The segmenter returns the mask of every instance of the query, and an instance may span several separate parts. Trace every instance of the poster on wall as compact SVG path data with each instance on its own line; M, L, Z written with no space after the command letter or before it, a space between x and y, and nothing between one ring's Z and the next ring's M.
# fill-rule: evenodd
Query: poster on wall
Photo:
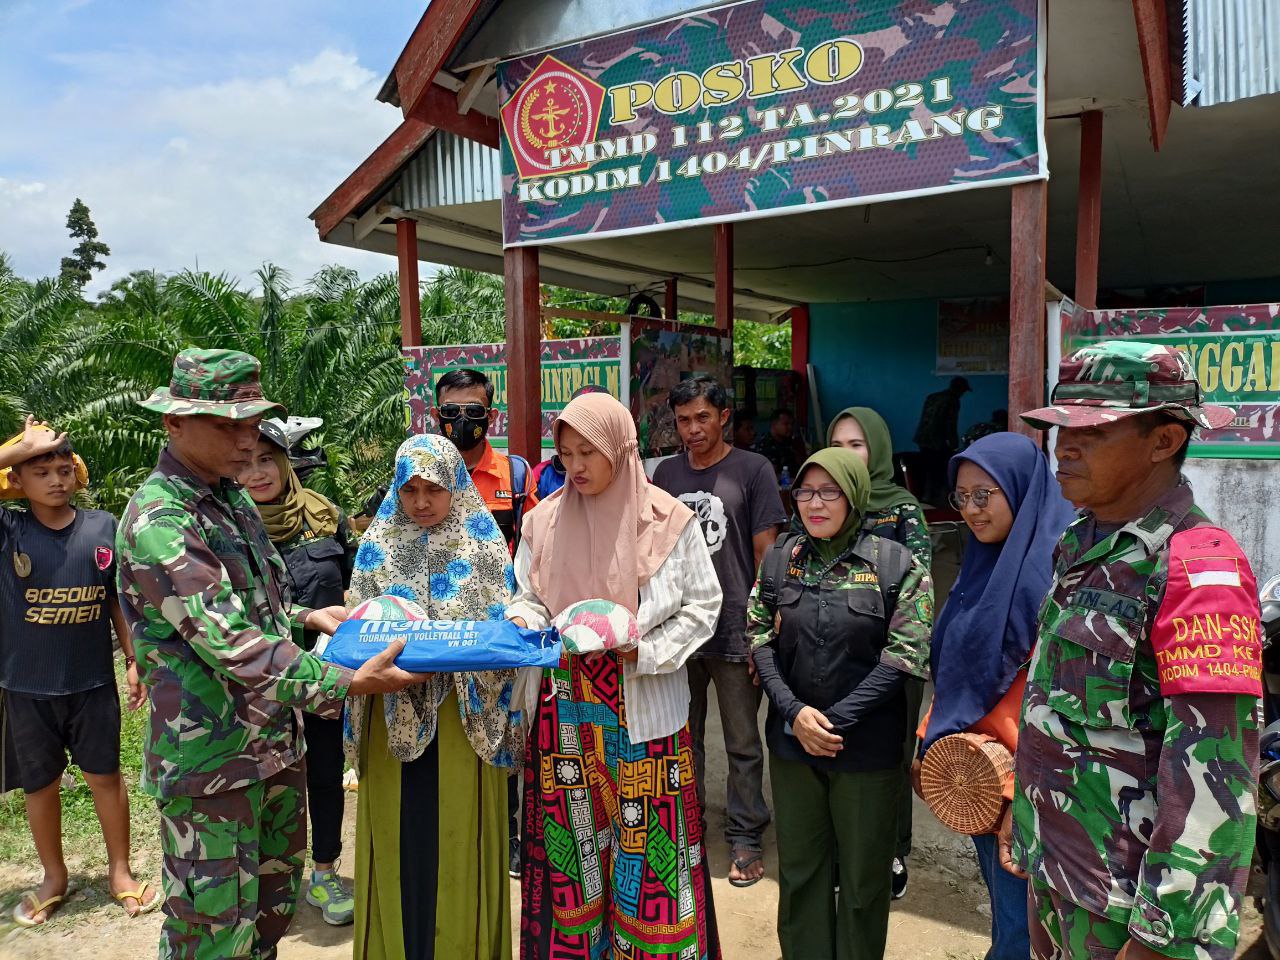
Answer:
M1280 304L1209 307L1064 311L1062 316L1063 356L1097 340L1124 338L1174 345L1188 355L1195 370L1206 402L1228 406L1236 410L1236 420L1220 430L1200 430L1188 453L1194 457L1253 459L1280 459Z
M469 368L482 371L494 385L494 407L500 412L488 435L491 443L498 449L507 448L507 382L506 343L473 345L407 348L403 351L410 431L414 433L436 432L436 426L428 413L434 402L434 384L448 369ZM625 403L627 394L622 378L622 337L605 337L543 341L541 360L542 430L544 452L551 450L551 426L555 418L578 390L585 386L598 386Z
M1008 298L980 298L956 300L940 300L938 306L937 339L935 373L940 376L1007 375L1010 336L1009 303Z
M640 454L645 459L673 454L681 448L673 414L668 405L669 391L682 380L699 373L705 373L717 379L732 394L733 386L732 337L713 328L632 320L631 325L630 356L630 407L637 424Z
M745 0L498 63L504 242L508 246L634 234L688 225L776 215L807 208L843 206L1048 178L1044 133L1042 0L985 0L979 3L921 0Z

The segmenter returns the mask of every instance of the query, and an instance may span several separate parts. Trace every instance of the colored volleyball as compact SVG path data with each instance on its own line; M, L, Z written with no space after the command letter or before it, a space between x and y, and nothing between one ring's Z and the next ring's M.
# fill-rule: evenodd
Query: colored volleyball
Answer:
M350 611L347 619L358 620L383 620L402 621L409 620L416 621L429 619L427 612L417 604L401 597L389 595L382 595L363 602Z
M639 640L639 628L634 615L626 608L612 601L592 599L569 606L556 618L555 623L567 651L574 654L584 654L610 650L629 650L635 648Z

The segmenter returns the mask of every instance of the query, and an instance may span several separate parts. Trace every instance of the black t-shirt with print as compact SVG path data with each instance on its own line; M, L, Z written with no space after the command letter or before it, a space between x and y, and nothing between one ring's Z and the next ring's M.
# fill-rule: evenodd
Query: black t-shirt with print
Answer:
M113 649L109 602L116 597L115 517L101 510L77 510L73 522L59 531L46 527L28 511L0 509L0 688L36 696L56 696L85 691L114 681L112 661Z
M753 452L733 448L723 460L703 470L693 469L684 453L659 463L654 475L654 483L692 508L700 523L724 595L715 635L694 654L744 662L750 657L746 637L746 605L756 577L753 536L787 521L773 468L766 458Z

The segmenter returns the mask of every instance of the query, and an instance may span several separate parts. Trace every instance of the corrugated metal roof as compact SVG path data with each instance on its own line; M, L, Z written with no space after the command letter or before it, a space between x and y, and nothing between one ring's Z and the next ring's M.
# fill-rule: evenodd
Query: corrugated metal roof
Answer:
M501 199L501 179L499 153L495 149L439 129L402 171L396 185L391 192L391 199L406 210L425 210L437 207Z
M1207 106L1280 92L1280 3L1275 0L1183 0L1183 105Z

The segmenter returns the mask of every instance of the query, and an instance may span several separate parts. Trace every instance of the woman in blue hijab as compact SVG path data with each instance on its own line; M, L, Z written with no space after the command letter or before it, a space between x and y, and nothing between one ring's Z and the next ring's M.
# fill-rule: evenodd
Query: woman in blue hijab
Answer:
M949 462L952 503L961 513L972 534L964 553L959 576L936 623L931 648L931 664L935 687L933 703L922 734L921 758L940 737L960 733L982 740L994 739L1015 753L1026 667L1035 640L1038 611L1052 580L1054 547L1074 515L1039 448L1027 436L998 432L979 439ZM1001 869L995 833L972 837L992 906L992 945L986 960L1025 960L1029 955L1026 882ZM1012 774L1005 786L1007 817L1013 788ZM912 769L918 784L919 759Z

